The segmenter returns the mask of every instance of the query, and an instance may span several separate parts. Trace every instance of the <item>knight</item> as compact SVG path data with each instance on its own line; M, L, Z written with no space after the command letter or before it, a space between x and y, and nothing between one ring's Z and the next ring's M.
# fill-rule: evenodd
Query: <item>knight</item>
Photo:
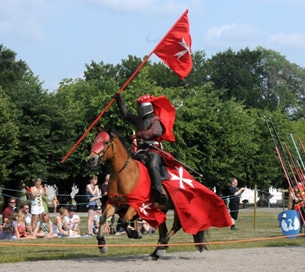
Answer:
M121 93L116 93L114 97L121 112L124 118L135 126L137 130L136 137L138 141L138 146L137 144L138 151L144 152L145 156L144 162L149 172L153 194L153 201L158 203L161 205L166 203L166 197L162 190L161 181L161 167L164 163L164 160L158 151L163 149L162 140L175 141L175 138L173 132L173 127L175 116L175 110L167 98L164 96L155 97L148 94L140 97L136 100L137 104L137 114L133 114L128 111L125 103L120 94Z

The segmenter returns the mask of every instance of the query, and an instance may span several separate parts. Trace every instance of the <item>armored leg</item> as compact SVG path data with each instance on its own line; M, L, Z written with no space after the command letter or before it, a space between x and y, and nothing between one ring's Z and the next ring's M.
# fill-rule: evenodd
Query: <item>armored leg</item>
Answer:
M165 204L166 202L166 197L164 193L162 191L161 181L160 168L162 164L162 159L158 153L154 152L150 152L150 159L147 165L151 180L152 184L152 188L154 192L154 201L159 203L160 204Z

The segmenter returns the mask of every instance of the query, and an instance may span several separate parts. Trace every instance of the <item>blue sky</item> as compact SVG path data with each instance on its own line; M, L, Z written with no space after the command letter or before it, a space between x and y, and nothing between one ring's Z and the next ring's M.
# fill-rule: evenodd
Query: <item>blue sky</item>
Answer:
M204 50L208 57L231 48L235 51L248 47L254 49L259 46L274 50L285 56L289 61L305 67L305 0L0 0L0 43L17 53L17 60L22 59L27 63L39 80L44 82L43 87L51 91L56 89L60 81L66 78L75 78L82 77L86 65L92 61L116 64L130 55L141 57L148 55L186 9L188 9L191 32L193 42L191 51ZM160 60L155 56L150 59L156 61Z

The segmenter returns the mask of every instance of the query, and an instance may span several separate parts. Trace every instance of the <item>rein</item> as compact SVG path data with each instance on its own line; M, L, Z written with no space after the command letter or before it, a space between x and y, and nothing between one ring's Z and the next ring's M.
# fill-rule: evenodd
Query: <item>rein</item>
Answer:
M123 166L117 173L119 173L123 171L127 166L129 163L131 158L129 153L128 156L128 157Z
M121 173L128 165L131 159L131 157L129 153L128 152L128 157L121 169L118 171L117 172L117 173ZM111 139L111 140L107 146L105 150L104 152L103 150L103 154L101 157L98 153L99 157L100 158L101 158L105 155L108 150L109 147L111 146L114 153L113 146L113 139Z

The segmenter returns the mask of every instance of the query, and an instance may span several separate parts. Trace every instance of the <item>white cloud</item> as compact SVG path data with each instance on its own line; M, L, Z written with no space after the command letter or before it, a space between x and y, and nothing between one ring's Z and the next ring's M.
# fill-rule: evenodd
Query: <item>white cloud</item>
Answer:
M0 34L4 35L13 36L17 35L31 40L38 41L43 38L43 32L41 26L41 21L47 16L48 10L51 6L47 2L43 0L29 0L25 1L21 0L1 0L0 11Z
M245 24L233 24L228 24L217 27L213 27L208 30L204 38L204 43L208 44L211 46L220 46L225 45L228 47L234 45L242 45L246 44L250 46L254 42L258 40L263 38L264 34L259 32L254 26Z
M271 35L269 39L270 44L275 46L278 47L280 46L294 48L305 48L305 34L298 32L294 33L279 33Z

